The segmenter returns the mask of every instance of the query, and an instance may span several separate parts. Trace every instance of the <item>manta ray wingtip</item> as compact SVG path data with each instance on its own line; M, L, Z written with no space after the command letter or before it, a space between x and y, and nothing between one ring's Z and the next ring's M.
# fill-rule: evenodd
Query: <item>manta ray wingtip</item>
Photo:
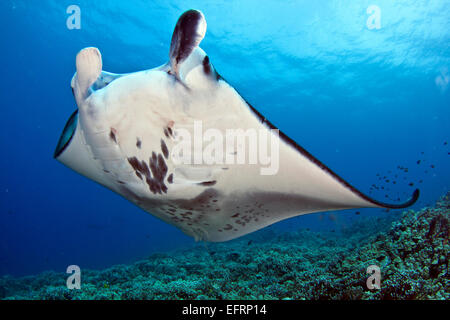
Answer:
M420 193L419 189L415 189L410 199L407 201L403 203L397 204L390 204L379 202L378 205L385 208L390 209L401 209L409 207L413 205L418 200Z
M414 204L418 199L420 194L420 190L416 188L411 197L411 199L406 202L402 204L401 203L399 208L405 208L410 206Z
M410 201L411 201L411 204L410 205L414 204L418 199L420 194L420 190L419 189L415 189L415 191L413 193L412 197Z

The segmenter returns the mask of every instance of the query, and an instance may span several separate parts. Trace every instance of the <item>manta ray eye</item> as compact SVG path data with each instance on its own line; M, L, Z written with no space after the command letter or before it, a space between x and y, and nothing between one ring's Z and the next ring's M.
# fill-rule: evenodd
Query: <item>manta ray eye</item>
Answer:
M69 144L75 132L77 126L78 120L78 108L70 117L65 126L61 135L54 153L54 158L57 158L65 149Z

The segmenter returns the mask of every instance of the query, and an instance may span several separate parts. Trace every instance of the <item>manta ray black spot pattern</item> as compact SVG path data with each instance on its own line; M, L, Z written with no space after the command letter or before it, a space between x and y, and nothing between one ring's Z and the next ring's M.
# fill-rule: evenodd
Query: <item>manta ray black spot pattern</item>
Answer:
M165 158L168 159L169 153L169 151L166 144L162 138L161 140L161 149Z
M171 185L173 182L173 174L172 173L168 176L167 180Z
M141 149L142 141L138 138L137 137L136 146L137 148Z
M117 143L116 135L116 131L113 127L112 129L111 127L109 136L111 140L115 143Z
M152 152L152 156L149 160L150 164L150 169L154 178L147 179L147 183L148 183L152 192L156 193L167 192L167 187L164 182L164 180L168 170L167 166L161 154L159 153L157 157L155 152Z
M166 126L168 127L164 128L164 133L167 138L173 137L173 131L171 127L170 126Z
M213 181L209 181L198 183L198 185L206 186L210 186L215 185L217 181L215 180L211 180Z
M152 156L149 160L149 165L144 161L140 161L135 157L131 157L127 159L129 163L135 171L136 175L142 179L145 175L145 180L148 185L151 192L155 194L167 193L168 189L164 182L164 180L168 170L168 168L161 154L160 153L157 157L155 152L153 151Z

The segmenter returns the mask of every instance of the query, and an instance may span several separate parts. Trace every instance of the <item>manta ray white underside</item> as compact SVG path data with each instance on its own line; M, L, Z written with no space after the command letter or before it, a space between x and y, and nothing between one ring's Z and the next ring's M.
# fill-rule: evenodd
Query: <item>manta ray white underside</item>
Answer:
M78 107L67 123L55 152L55 158L72 169L116 192L146 211L175 226L196 239L210 241L225 241L247 234L284 219L313 212L365 207L404 208L414 203L420 194L417 189L410 200L401 204L386 204L369 198L338 176L296 143L281 132L276 137L271 130L274 126L245 101L216 71L199 45L206 32L206 22L202 13L195 10L189 10L180 17L174 31L170 48L170 62L155 69L122 75L103 72L100 52L95 48L84 48L76 57L76 72L72 81L72 88ZM180 129L193 133L194 121L201 121L203 129L213 128L223 132L228 129L265 130L279 142L279 164L277 174L261 175L261 166L253 164L180 164L173 160L172 153Z

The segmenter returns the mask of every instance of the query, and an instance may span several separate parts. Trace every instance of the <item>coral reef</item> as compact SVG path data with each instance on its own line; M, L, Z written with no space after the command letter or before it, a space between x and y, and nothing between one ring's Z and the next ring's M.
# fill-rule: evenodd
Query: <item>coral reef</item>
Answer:
M51 272L16 279L5 276L0 279L0 298L7 299L450 299L450 285L448 269L449 251L449 228L450 192L433 206L417 211L408 210L396 218L364 218L339 232L313 232L306 230L282 233L268 229L251 236L227 243L200 243L192 248L172 252L153 254L145 260L129 265L117 265L105 270L82 270L82 284L80 290L68 290L65 285L67 274ZM378 265L381 271L381 289L368 290L366 283L369 276L366 272L368 265Z

